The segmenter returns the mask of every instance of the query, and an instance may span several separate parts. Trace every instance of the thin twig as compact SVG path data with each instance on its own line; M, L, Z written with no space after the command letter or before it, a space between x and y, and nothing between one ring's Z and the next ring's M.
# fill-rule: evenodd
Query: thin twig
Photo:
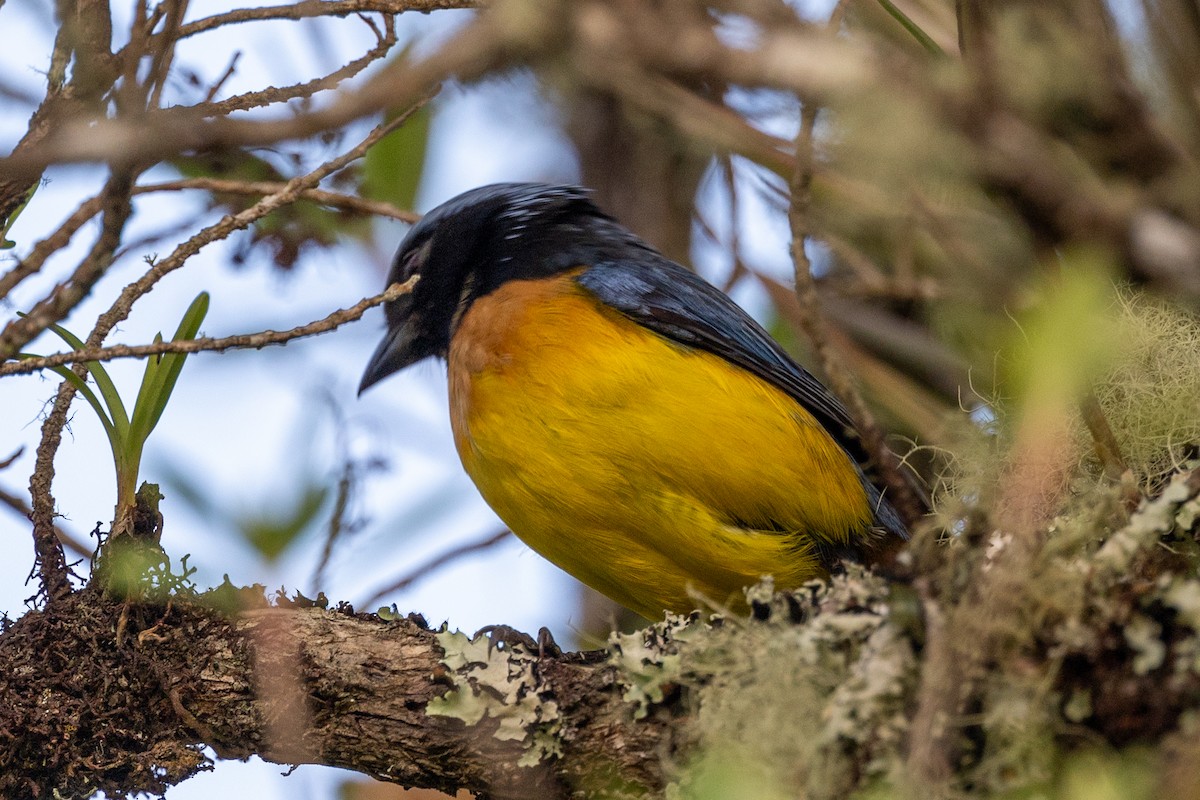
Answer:
M921 605L925 636L925 658L912 721L912 730L918 734L911 738L906 765L909 773L930 797L942 797L953 771L952 762L958 728L955 722L961 701L960 688L963 684L961 652L949 632L955 630L934 593L928 576L920 576L914 583Z
M78 230L101 210L101 198L97 196L84 201L51 235L37 243L26 257L22 259L10 270L0 277L0 298L6 297L11 290L26 278L39 271L49 257L67 245Z
M212 101L215 89L210 92L205 102L188 107L207 116L222 117L234 111L250 110L257 107L310 97L320 91L336 89L341 83L357 75L364 69L387 54L396 43L395 25L393 16L387 15L385 19L385 28L382 34L376 31L377 43L361 56L327 75L312 80L283 87L274 87L248 92L219 101Z
M273 195L284 190L286 184L282 182L256 181L242 181L212 178L191 178L134 187L134 195L159 191L170 191L194 189L230 194L257 196ZM415 223L420 219L420 215L385 202L367 199L353 195L319 189L305 189L298 194L298 198L335 208L386 217L409 223Z
M505 540L511 535L511 531L504 529L485 538L450 549L424 563L401 578L379 589L358 603L358 607L365 607L375 603L387 595L406 589L414 583L426 577L434 571L463 557L489 548Z
M225 71L208 89L205 96L205 103L212 103L217 95L225 84L236 72L237 64L241 57L242 51L235 51L231 57L230 61Z
M377 12L392 15L408 12L427 13L438 10L478 8L479 3L474 0L303 0L299 3L275 6L241 8L197 20L183 25L179 30L178 39L186 38L227 25L249 22L284 19L293 20L316 17L348 16L352 14Z
M319 560L314 570L311 582L314 594L319 591L324 582L325 572L331 560L335 546L350 526L347 519L347 514L351 504L353 490L355 486L356 466L352 459L346 458L337 482L337 489Z
M819 108L806 102L801 111L801 124L795 140L796 166L791 183L791 201L787 212L791 229L795 284L795 293L800 304L800 321L825 374L837 395L848 405L864 440L875 426L872 416L830 344L809 259L804 248L811 234L809 222L809 210L811 206L811 194L813 151L813 134ZM867 445L868 452L873 452L873 448Z
M1094 392L1089 390L1081 401L1080 413L1092 438L1094 448L1106 476L1115 482L1120 482L1123 476L1129 469L1121 451L1120 446Z
M91 559L94 548L90 546L57 524L54 527L54 531L60 542L67 548L80 557ZM32 508L22 497L0 487L0 503L8 507L16 513L28 519L32 514Z
M791 232L796 294L800 307L799 321L834 392L847 405L864 448L890 492L889 497L909 528L924 514L925 504L916 494L887 445L882 431L830 342L810 261L804 247L810 235L810 214L814 168L814 130L820 107L811 102L805 102L801 111L801 123L795 139L795 168L791 177L791 198L787 214ZM829 26L833 31L840 25L845 3L839 3L830 19Z
M204 247L214 242L222 240L235 231L244 229L273 211L293 202L304 192L315 187L321 180L359 158L375 143L405 122L411 115L428 101L427 96L395 119L379 124L359 143L341 155L324 163L309 173L289 180L280 190L263 198L252 206L236 214L227 216L200 231L181 244L167 257L158 261L142 276L128 285L110 308L98 319L97 330L103 329L105 334L127 317L134 302L149 291L165 275L179 268Z
M24 359L0 364L0 377L19 374L26 374L61 365L131 358L141 358L169 353L223 352L232 349L257 349L331 331L347 323L358 320L368 309L396 299L410 292L417 280L415 275L406 282L391 285L384 292L364 299L350 307L335 311L321 319L283 331L266 330L255 333L216 338L204 337L187 340L167 341L143 345L118 345L88 347L80 350Z
M419 102L451 75L469 81L513 61L513 44L505 37L512 34L493 24L477 20L464 27L443 47L419 62L406 59L390 63L355 91L339 93L328 106L314 111L264 120L226 118L208 119L193 109L175 108L152 110L143 115L126 115L81 126L68 122L59 127L54 135L0 161L0 171L18 179L40 174L48 164L97 160L155 162L188 150L200 150L218 143L223 147L268 145L287 139L301 138L334 129L383 110Z
M157 46L151 49L152 61L146 84L152 87L148 103L149 107L158 107L161 102L162 92L166 84L175 54L176 45L180 39L179 30L188 6L188 0L172 0L159 4L167 7L163 31L156 39Z
M126 220L131 212L130 198L132 187L129 172L118 172L113 174L102 196L101 204L105 209L101 234L89 252L67 281L59 284L44 298L33 306L26 316L11 320L0 333L0 361L8 359L49 326L61 320L90 293L93 286L107 272Z

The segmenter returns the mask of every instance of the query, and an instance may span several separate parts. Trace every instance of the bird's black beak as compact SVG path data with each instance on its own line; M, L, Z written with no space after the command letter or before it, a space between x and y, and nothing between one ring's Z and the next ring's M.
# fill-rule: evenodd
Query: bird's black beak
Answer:
M390 326L386 335L373 354L364 371L358 391L359 396L368 388L388 376L419 360L422 356L415 352L413 345L417 335L418 321L416 315L409 315L400 325Z

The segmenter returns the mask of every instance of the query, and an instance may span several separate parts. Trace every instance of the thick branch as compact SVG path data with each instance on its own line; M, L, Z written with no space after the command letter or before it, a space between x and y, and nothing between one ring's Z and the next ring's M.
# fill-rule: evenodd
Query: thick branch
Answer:
M231 619L194 607L135 611L142 633L119 648L113 636L121 604L81 591L62 608L27 615L0 636L0 763L0 795L8 797L58 790L75 795L97 790L156 792L196 771L203 763L196 744L210 745L223 757L259 756L283 763L320 763L347 768L397 783L449 790L466 788L485 798L568 797L572 788L603 780L654 790L662 785L660 754L672 736L664 713L635 722L610 669L603 661L556 652L538 657L521 644L492 649L488 664L536 676L538 698L556 704L561 757L518 766L536 725L501 740L494 715L470 726L453 717L428 715L427 705L453 687L456 673L445 665L438 634L417 617L391 621L316 608L265 608L244 612Z

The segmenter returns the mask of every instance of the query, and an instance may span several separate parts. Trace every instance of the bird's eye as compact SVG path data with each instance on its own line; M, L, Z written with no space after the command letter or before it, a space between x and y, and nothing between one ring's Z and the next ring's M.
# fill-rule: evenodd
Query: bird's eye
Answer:
M404 281L410 278L415 274L419 273L427 259L432 247L432 239L427 239L424 243L408 252L404 257L398 277L399 280Z

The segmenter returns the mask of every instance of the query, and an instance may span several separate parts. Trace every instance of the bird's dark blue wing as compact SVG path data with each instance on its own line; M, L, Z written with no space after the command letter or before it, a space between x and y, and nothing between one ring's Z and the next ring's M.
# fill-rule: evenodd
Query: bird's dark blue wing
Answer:
M852 419L843 404L806 370L795 362L770 335L729 297L688 270L654 253L639 253L636 259L602 261L583 270L575 280L601 301L637 323L675 342L713 353L759 377L788 394L811 414L859 466L867 462L868 456L854 430ZM861 479L876 510L877 521L889 531L907 539L906 529L893 508L865 476Z

